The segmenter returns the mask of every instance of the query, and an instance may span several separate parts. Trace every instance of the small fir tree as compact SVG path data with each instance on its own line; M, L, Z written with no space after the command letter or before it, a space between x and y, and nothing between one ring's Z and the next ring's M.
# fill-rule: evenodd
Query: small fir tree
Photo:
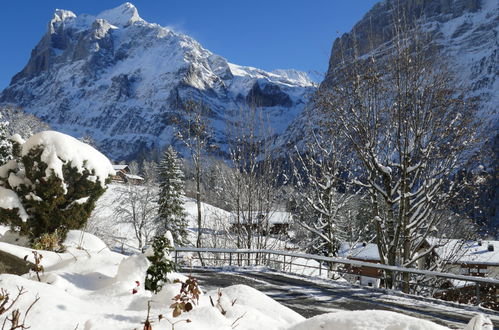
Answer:
M163 285L168 282L167 274L176 270L175 264L170 257L169 252L172 248L172 240L171 235L168 231L165 235L158 235L153 239L152 248L152 255L146 256L151 263L151 264L146 273L145 285L145 289L157 293L161 290Z
M158 213L158 219L162 232L169 231L172 233L173 239L175 244L183 245L187 243L187 221L182 199L183 191L183 174L175 151L170 145L165 152L161 161L158 167L159 181L160 188L158 202L159 206Z

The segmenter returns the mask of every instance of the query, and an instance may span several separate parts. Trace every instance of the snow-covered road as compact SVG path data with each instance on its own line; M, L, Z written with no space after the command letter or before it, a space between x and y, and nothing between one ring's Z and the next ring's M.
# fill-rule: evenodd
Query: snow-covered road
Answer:
M494 323L494 327L499 329L499 313L482 309L472 306L462 305L424 298L406 295L396 292L387 292L383 290L373 290L340 282L306 278L296 276L264 271L248 270L239 269L235 271L194 269L191 273L198 278L201 285L205 290L236 284L244 284L253 287L308 318L323 313L341 310L361 310L378 309L398 312L432 321L456 329L463 328L474 315L480 312L488 315Z

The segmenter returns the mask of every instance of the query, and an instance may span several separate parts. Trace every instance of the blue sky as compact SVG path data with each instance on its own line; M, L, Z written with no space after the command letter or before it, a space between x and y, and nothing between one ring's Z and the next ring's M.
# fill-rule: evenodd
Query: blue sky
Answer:
M236 64L251 66L269 70L280 68L293 68L308 72L325 73L333 40L340 34L349 31L352 27L378 0L253 0L249 1L237 0L137 0L131 2L137 7L141 17L147 21L170 27L190 35L201 43L204 47ZM45 32L47 24L56 8L67 9L79 14L97 14L101 11L121 5L125 1L103 0L21 0L3 2L0 17L0 45L0 89L6 88L14 74L20 71L27 62L31 51Z

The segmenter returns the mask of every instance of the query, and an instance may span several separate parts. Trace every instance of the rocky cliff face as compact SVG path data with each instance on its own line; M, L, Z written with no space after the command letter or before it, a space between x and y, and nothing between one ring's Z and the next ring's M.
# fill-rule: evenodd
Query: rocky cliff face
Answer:
M355 38L357 55L361 56L373 51L380 53L386 52L393 37L393 11L397 9L400 14L409 24L416 23L431 35L436 44L440 56L455 72L458 79L470 89L470 96L478 96L481 102L477 120L481 122L486 142L492 144L499 128L499 79L499 2L495 0L385 0L378 3L356 24L352 30L334 41L326 76L321 86L325 87L334 81L336 68L339 64L342 57L346 57L353 52ZM301 113L278 139L280 146L292 146L299 143L303 136L303 128L309 119L308 113ZM493 166L491 160L489 167Z
M92 136L100 149L113 159L135 158L137 154L175 142L176 125L183 115L180 105L189 100L202 101L210 110L209 115L214 133L214 140L223 150L226 142L226 122L234 120L239 110L256 105L264 112L276 134L286 129L289 124L304 108L306 95L315 89L306 74L292 70L280 70L273 72L235 65L203 48L200 44L188 36L158 25L149 23L141 19L136 8L129 2L118 7L104 12L96 16L84 15L77 16L70 11L57 10L48 25L47 31L37 46L33 49L30 60L24 69L12 78L11 84L0 94L0 103L16 104L50 124L55 129L79 137L86 135Z
M471 94L480 97L481 103L479 115L484 124L484 129L492 132L499 127L499 115L498 111L499 95L499 2L494 0L386 0L375 5L354 27L350 33L346 33L336 40L333 45L327 74L323 84L327 84L334 79L334 72L340 61L342 51L348 53L352 51L355 38L360 56L376 50L386 48L389 44L393 36L393 11L397 11L411 24L417 21L424 31L429 33L439 49L439 56L443 58L455 72L459 79L465 83L471 90Z

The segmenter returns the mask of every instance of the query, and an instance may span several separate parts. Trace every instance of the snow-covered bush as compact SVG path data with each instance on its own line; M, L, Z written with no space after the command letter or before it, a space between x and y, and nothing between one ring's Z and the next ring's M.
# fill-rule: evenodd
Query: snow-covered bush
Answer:
M0 203L0 215L1 221L9 224L17 230L33 239L39 237L45 233L52 233L58 230L60 239L64 239L66 230L83 228L98 199L106 189L106 180L114 171L110 162L105 156L90 146L64 134L52 131L45 131L32 136L26 141L19 140L14 143L14 148L17 152L12 160L0 167Z

